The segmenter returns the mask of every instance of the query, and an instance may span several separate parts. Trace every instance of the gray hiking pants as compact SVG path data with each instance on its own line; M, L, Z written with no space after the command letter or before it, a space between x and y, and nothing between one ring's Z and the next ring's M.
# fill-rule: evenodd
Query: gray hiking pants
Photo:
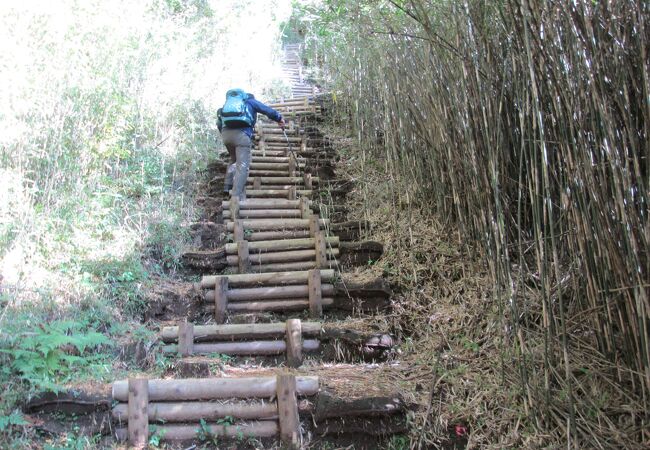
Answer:
M251 159L251 149L252 145L251 140L243 131L235 129L223 129L222 135L222 139L228 151L230 158L230 164L227 170L224 186L225 191L232 189L232 195L235 196L243 197L248 176Z

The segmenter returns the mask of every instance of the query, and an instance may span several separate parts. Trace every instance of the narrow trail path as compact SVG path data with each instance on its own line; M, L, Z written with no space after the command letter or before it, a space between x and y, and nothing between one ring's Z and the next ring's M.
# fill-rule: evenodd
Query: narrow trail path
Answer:
M188 252L189 266L210 270L195 287L185 289L186 298L176 297L171 324L162 327L159 336L161 350L177 369L168 377L156 379L142 375L111 383L109 429L114 439L141 448L153 439L183 445L195 441L226 448L381 448L391 435L406 431L406 406L395 383L390 383L395 343L388 331L366 326L364 321L390 304L390 291L381 279L358 279L345 268L364 264L382 252L380 243L357 242L363 224L345 221L344 200L349 181L336 178L336 152L317 127L323 118L323 105L314 88L304 82L298 46L286 46L284 64L292 85L293 97L269 105L281 112L289 124L285 132L274 123L258 120L245 198L205 199L219 211L227 241L217 249ZM216 234L214 222L207 234ZM200 289L200 297L190 294ZM215 268L226 268L218 275Z

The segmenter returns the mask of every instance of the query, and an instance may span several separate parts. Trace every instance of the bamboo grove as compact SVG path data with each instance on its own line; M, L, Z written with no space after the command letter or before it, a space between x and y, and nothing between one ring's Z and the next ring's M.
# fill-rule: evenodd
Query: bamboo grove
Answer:
M397 204L408 204L447 221L447 226L458 229L468 248L486 260L495 285L493 299L503 311L504 370L516 373L522 407L533 426L576 447L632 446L650 439L647 433L650 402L650 336L648 191L650 182L647 157L650 132L650 74L648 54L650 6L645 2L558 1L399 0L378 2L332 0L303 12L311 55L333 87L339 110L358 135L365 157L383 161L393 181Z

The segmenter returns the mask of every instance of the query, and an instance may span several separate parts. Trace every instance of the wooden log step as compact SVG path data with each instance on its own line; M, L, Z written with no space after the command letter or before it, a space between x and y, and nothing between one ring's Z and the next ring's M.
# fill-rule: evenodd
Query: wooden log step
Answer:
M181 379L156 379L148 380L149 402L166 401L210 400L232 398L270 398L275 395L276 385L276 377L271 376L267 377L215 378ZM319 388L319 379L315 376L300 376L296 378L298 395L310 396L317 393ZM118 380L112 384L112 399L119 402L126 402L128 398L128 380Z
M302 239L295 239L277 240L265 241L249 242L248 246L249 252L279 251L312 248L316 245L316 238L304 238ZM226 254L237 254L238 243L229 243L225 245ZM339 244L339 238L335 236L326 237L325 242L331 247L337 247Z
M276 170L280 171L282 170L284 171L289 170L290 163L286 162L287 163L281 162L252 162L250 166L250 170ZM296 166L298 168L302 168L306 165L303 163L297 163Z
M295 176L297 171L295 171L292 175L289 170L256 170L250 169L248 175L251 177L280 177Z
M289 271L285 272L279 272L260 274L241 274L208 276L204 276L201 282L201 288L213 289L218 279L223 278L227 278L229 287L252 287L264 285L283 285L302 284L307 283L309 275L309 271ZM322 283L332 281L335 277L335 271L330 269L320 271Z
M194 340L197 342L220 341L230 341L251 339L279 338L284 336L286 332L286 324L281 322L279 323L232 324L222 325L194 325ZM178 341L179 326L167 326L162 329L161 334L161 338L164 343L173 343ZM302 334L305 336L317 336L320 332L323 325L319 322L302 322Z
M148 407L149 422L184 422L204 420L209 421L229 416L238 419L277 419L277 402L239 402L229 403L203 402L149 402ZM124 403L119 403L113 407L111 414L113 419L120 422L126 422L128 418L128 405Z
M303 214L301 209L244 209L239 211L237 219L254 219L258 218L262 219L275 218L301 218ZM232 214L230 210L223 210L222 213L224 219L232 219Z
M302 200L276 199L256 199L248 199L239 201L238 205L240 210L255 209L261 209L265 210L274 209L287 209L300 208ZM231 202L230 200L222 201L222 208L227 211L230 208ZM309 201L309 205L313 202Z
M315 260L311 261L303 261L280 263L276 263L255 265L251 267L250 273L269 273L283 271L300 271L313 269L317 267L317 264Z
M287 347L285 340L267 340L265 341L248 341L228 342L214 343L194 344L192 354L211 354L216 353L234 356L238 355L255 356L271 356L285 354ZM317 351L320 347L320 340L306 339L302 341L302 349L307 352ZM168 345L163 347L163 353L178 353L178 345Z
M261 184L272 185L282 185L286 184L291 185L298 185L304 183L304 177L292 177L260 177ZM312 183L317 183L320 181L319 177L311 177ZM247 181L250 185L253 183L253 179L249 177Z
M285 139L284 133L279 134L277 133L264 133L255 136L254 139L256 141L264 140L266 143L271 142L283 142L300 143L304 140L304 136L291 136L287 135Z
M277 300L284 299L301 298L309 296L309 290L307 285L289 285L285 286L244 288L231 289L227 291L227 298L229 302L246 301L256 300L260 301L267 300ZM321 284L321 294L330 296L334 295L334 286L331 284ZM204 300L212 303L215 299L215 290L207 290L204 295Z
M296 299L292 300L265 301L259 302L238 302L227 305L228 311L239 313L272 312L287 312L308 310L310 306L309 299ZM334 305L334 299L330 297L321 298L321 303L323 307L329 307ZM214 312L214 305L206 304L205 309L208 312Z
M279 431L278 421L256 421L247 423L245 422L228 425L215 424L211 423L205 424L211 435L219 437L236 437L241 436L260 437L273 437L278 435ZM155 433L160 436L166 441L184 441L199 438L203 433L201 424L197 423L192 425L173 425L169 424L161 425L157 425L148 432L151 434ZM126 428L120 427L115 429L115 435L118 441L127 441L127 432Z
M242 225L244 230L263 231L289 230L304 229L309 229L310 223L310 219L242 219ZM319 224L321 228L326 227L329 223L329 219L319 219ZM234 222L228 221L226 224L227 231L234 232Z
M289 198L291 193L289 189L278 189L276 185L273 189L247 189L246 194L248 198ZM308 197L312 195L313 191L309 189L296 189L296 197Z
M259 157L257 156L266 157L285 157L287 156L285 151L279 150L252 150L251 155L253 157Z
M254 271L255 270L254 265L262 265L270 263L283 263L316 259L317 251L314 249L307 249L305 250L300 250L282 251L266 253L257 253L249 255L250 264L254 266L250 268ZM237 266L239 262L239 255L228 255L225 260L229 266ZM335 258L339 256L339 248L328 249L326 251L326 256L329 258Z
M273 157L269 156L265 157L260 156L256 157L252 157L252 164L259 163L288 163L290 157L283 156ZM303 164L307 162L306 158L297 157L296 160L299 164L301 163Z
M247 241L252 242L270 240L295 239L304 238L310 237L310 230L296 230L294 231L279 231L259 232L247 233L245 237ZM234 240L232 235L230 234L227 236Z

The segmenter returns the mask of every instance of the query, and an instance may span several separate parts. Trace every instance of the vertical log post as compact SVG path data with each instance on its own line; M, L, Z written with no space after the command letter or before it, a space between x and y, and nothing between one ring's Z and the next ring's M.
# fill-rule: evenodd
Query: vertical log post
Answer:
M289 367L296 368L302 364L302 336L301 323L300 319L288 319L286 322L286 354L287 364Z
M249 244L247 240L244 240L237 242L238 262L239 274L249 273L251 269L251 266L249 252Z
M309 206L309 199L305 197L301 197L300 202L300 207L303 220L304 219L309 219L313 213L312 212Z
M265 156L266 147L264 138L264 134L262 132L260 140L258 143L258 147L261 152L262 152L262 156Z
M233 237L235 242L243 241L245 238L245 234L242 220L235 220L234 223Z
M232 196L230 200L230 216L231 214L230 220L236 221L239 217L239 196Z
M296 380L294 375L286 374L281 374L277 375L276 388L281 443L288 448L293 449L298 449L300 445L300 438L299 421L296 391Z
M301 150L302 152L306 152L307 150L307 138L304 136L303 135L301 142Z
M225 321L227 309L228 301L227 295L228 291L228 279L225 277L218 277L216 282L215 289L215 322L218 324L223 324Z
M297 165L295 157L292 152L289 156L289 177L294 177L296 174Z
M259 177L254 177L253 182L253 189L256 190L260 190L261 188L261 178Z
M178 351L181 356L189 356L193 354L194 336L194 327L193 323L188 323L187 321L179 322L178 349Z
M297 196L297 191L295 186L291 186L287 191L287 198L290 200L296 200Z
M304 183L306 191L307 190L312 190L313 188L312 175L309 173L305 173L303 177L304 179Z
M319 215L315 214L313 214L309 217L310 223L309 221L310 237L315 237L316 235L320 230Z
M316 256L316 267L325 269L328 265L327 252L327 246L325 234L323 231L318 231L314 233Z
M128 441L130 446L137 449L142 449L147 447L148 441L148 430L149 426L148 415L148 404L149 400L148 383L148 379L128 378Z
M308 274L309 307L310 311L310 317L314 318L318 318L322 316L322 302L321 279L321 274L319 269L311 269Z

